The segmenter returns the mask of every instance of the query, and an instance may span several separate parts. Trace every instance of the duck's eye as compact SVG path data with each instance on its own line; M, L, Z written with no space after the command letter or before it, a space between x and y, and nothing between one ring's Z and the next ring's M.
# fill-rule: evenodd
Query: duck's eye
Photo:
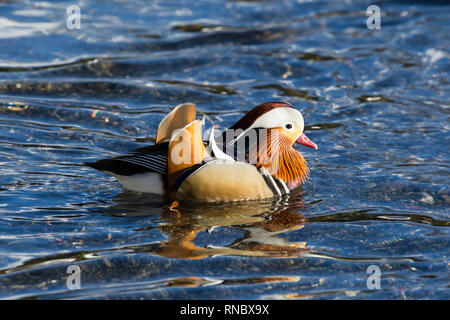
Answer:
M292 127L292 124L286 124L285 128L286 126L286 129L292 129L293 125Z

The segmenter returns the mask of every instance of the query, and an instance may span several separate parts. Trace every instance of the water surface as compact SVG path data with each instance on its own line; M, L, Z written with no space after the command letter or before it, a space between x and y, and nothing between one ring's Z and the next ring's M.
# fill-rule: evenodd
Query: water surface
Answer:
M442 3L396 1L379 3L382 14L380 31L366 28L366 1L105 1L78 1L82 13L81 30L66 29L66 9L72 1L11 1L0 2L0 298L288 299L449 299L449 168L450 164L449 7ZM124 191L115 179L85 166L81 163L122 153L153 143L158 123L177 103L195 102L200 112L225 129L258 103L276 100L288 101L304 113L307 135L319 145L319 150L298 148L310 164L311 174L305 185L289 199L234 204L208 205L181 203L174 208L170 199ZM67 288L67 268L73 264L81 269L81 290ZM368 266L381 268L381 289L367 288Z

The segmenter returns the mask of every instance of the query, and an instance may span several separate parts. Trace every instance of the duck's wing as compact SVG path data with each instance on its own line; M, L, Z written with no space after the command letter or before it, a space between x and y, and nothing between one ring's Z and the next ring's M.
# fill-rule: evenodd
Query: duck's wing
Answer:
M164 175L168 174L168 151L169 141L172 135L176 130L184 127L195 119L196 113L196 108L195 104L189 103L185 103L177 106L168 114L162 120L158 127L156 141L155 145L139 148L128 154L122 155L108 159L105 159L94 162L88 162L84 164L99 170L122 176L131 176L137 174L152 172L158 173Z
M201 138L200 131L201 123L198 119L190 123L183 128L179 129L174 132L170 141L170 149L174 155L179 155L182 148L188 151L195 151L185 159L171 159L174 161L168 161L169 149L169 142L164 142L149 146L139 148L127 154L107 159L103 159L95 162L86 162L84 164L98 170L120 176L132 176L138 174L153 172L163 175L171 174L182 171L200 162L204 159L205 147ZM184 140L179 138L180 136L185 136L184 144L179 142Z
M168 114L163 118L158 127L156 140L156 144L169 141L171 138L175 130L179 129L184 127L196 119L196 108L195 104L191 103L185 103L177 106Z
M172 185L175 180L185 171L190 169L196 165L202 163L204 159L208 157L208 153L202 139L201 130L202 122L199 120L195 120L186 125L185 127L174 132L169 143L168 152L171 156L168 159L168 175L169 185Z
M98 170L111 173L122 176L131 176L137 174L152 172L158 173L163 175L167 174L168 143L162 143L139 148L128 154L117 156L109 159L105 159L94 162L86 162L85 165L87 165Z

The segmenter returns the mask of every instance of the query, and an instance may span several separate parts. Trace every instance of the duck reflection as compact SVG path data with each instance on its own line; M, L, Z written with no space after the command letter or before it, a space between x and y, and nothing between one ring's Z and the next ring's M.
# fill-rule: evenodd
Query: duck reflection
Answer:
M159 215L160 219L156 226L160 230L168 235L167 239L157 244L144 247L139 246L136 251L145 252L165 257L189 259L200 259L211 256L224 255L266 257L289 257L298 255L308 250L306 242L290 242L280 235L290 231L302 228L307 221L297 210L303 206L300 193L291 194L290 198L261 201L252 201L236 203L207 204L201 203L171 201L163 198L157 199L142 195L125 192L116 197L116 204L107 211L113 215L124 216ZM242 230L238 239L234 233L232 237L234 241L230 245L222 246L207 245L199 246L195 243L200 233L205 232L212 234L219 227L232 228ZM155 229L154 224L146 229ZM143 231L147 228L140 228L139 231Z

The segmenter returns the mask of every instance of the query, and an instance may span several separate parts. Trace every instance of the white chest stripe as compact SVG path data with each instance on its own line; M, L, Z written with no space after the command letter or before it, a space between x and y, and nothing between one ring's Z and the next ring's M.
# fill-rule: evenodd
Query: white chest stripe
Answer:
M278 179L278 180L281 184L283 187L285 191L285 194L289 194L290 192L290 191L286 184L282 179Z
M272 185L272 189L274 189L279 197L280 196L282 195L282 194L276 183L271 175L265 169L261 169L260 171L262 175L268 177L268 178Z

